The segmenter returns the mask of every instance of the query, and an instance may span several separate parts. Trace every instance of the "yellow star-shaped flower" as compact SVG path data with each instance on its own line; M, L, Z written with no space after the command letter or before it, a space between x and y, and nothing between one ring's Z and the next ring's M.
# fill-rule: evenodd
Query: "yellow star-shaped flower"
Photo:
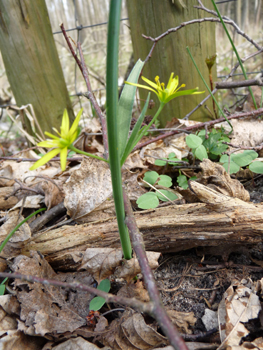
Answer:
M49 161L58 154L60 153L60 157L61 169L63 172L66 168L66 162L68 149L73 143L76 139L78 135L78 126L81 116L83 109L80 110L75 119L70 129L68 124L70 124L67 110L65 109L62 120L61 130L60 134L55 128L53 128L59 136L55 136L48 132L45 132L45 134L52 138L38 143L38 147L53 148L51 151L46 154L33 165L29 170L33 170L43 165Z
M155 83L144 77L142 77L142 81L143 79L150 87L145 85L126 82L125 83L127 84L136 86L145 89L149 90L153 92L157 95L160 102L160 103L165 104L171 100L179 96L196 94L200 94L204 92L204 91L200 92L199 93L198 88L188 90L178 91L180 89L186 85L182 83L182 85L178 87L179 83L179 80L177 75L174 79L174 73L171 73L170 78L166 87L164 83L160 83L159 76L156 76L155 81Z

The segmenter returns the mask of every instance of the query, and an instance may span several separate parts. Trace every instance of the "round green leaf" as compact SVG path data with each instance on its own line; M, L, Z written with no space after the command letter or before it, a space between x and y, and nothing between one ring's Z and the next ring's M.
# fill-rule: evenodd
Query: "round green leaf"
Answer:
M172 185L172 180L170 176L165 175L161 175L159 176L160 178L159 182L158 180L158 185L166 187L171 187Z
M155 160L155 165L160 166L165 166L167 162L162 160Z
M242 166L240 167L246 166L251 163L251 161L257 158L258 156L257 152L256 152L252 150L245 150L245 151L241 153L234 154L233 153L232 160L240 166Z
M178 198L175 194L167 190L158 190L171 200L173 201L174 200ZM158 192L156 193L159 199L165 202L168 201L166 198L159 193Z
M263 163L259 161L254 161L256 162L252 162L249 166L249 168L252 172L260 174L263 174Z
M197 149L196 147L195 153L194 151L196 158L197 158L202 161L204 158L208 158L207 152L204 146L202 145L200 145Z
M99 296L95 297L91 300L89 307L89 310L93 310L96 311L101 309L101 308L105 303L105 299Z
M202 143L202 139L199 137L195 135L191 134L186 136L186 142L188 146L192 149L194 149L201 145Z
M220 163L224 163L228 162L228 160L229 156L225 154L221 156L219 161Z
M107 279L103 279L105 280L102 280L97 288L98 289L105 292L109 292L111 285L109 280Z
M136 202L139 208L144 209L148 209L155 208L159 205L159 201L157 196L156 194L152 192L148 192L139 197Z
M234 162L230 161L230 162L229 174L232 174L238 172L240 168L241 167ZM225 163L222 165L228 173L228 163L229 162Z
M159 174L157 172L153 171L149 171L144 174L144 178L143 178L144 180L152 185L154 185L156 181L159 176Z
M172 153L169 153L168 158L169 159L175 158L176 156L174 152L170 152Z
M184 189L187 189L188 187L188 181L186 176L181 174L181 176L180 174L177 178L178 185Z

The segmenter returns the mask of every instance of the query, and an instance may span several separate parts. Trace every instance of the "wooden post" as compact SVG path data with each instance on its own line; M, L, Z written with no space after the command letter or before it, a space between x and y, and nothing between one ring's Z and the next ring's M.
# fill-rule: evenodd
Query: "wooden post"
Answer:
M55 127L59 130L64 109L67 108L71 122L74 117L71 103L65 82L57 51L52 33L47 10L45 0L2 0L0 3L0 48L9 82L18 106L25 105L30 103L33 105L35 113L42 130L52 132L52 127ZM25 120L27 131L32 134L32 129L29 121Z
M160 41L155 48L152 57L143 70L143 75L153 81L156 75L160 76L160 81L166 84L172 71L179 76L179 84L186 84L185 90L197 87L201 90L206 90L186 50L188 45L194 58L207 83L209 84L209 76L207 67L205 61L206 57L216 54L215 35L215 24L210 22L206 22L201 24L191 24L179 30L178 32L170 34ZM178 1L173 4L171 0L164 0L160 1L154 0L129 0L127 3L135 60L139 58L144 60L148 54L152 46L152 42L143 38L142 34L153 37L157 37L170 28L174 28L184 22L210 16L192 6L199 3L192 1L185 1L186 7L181 6ZM167 121L175 117L182 118L194 108L208 94L207 93L200 95L179 97L168 103L165 107L160 117L161 125L163 128ZM204 121L212 118L207 109L203 106L191 116L191 119ZM155 108L146 112L154 116L159 104L157 99L152 93L151 97L156 103ZM147 92L140 89L140 99L146 99ZM210 0L203 0L205 6L212 8ZM212 71L214 81L216 81L216 67L214 66ZM213 111L211 99L207 103L209 109Z

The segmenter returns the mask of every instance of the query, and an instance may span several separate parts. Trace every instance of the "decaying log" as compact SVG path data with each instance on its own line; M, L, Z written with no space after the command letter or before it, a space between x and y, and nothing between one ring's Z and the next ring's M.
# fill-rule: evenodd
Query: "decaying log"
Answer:
M197 203L166 207L143 211L135 213L136 221L140 230L144 236L146 249L165 253L186 250L194 247L207 246L221 247L227 256L232 248L238 245L247 246L260 243L263 232L263 208L262 204L256 204L229 197L197 182L191 182L191 189L203 203ZM43 254L50 263L57 268L75 268L81 262L84 250L89 247L120 247L116 219L112 219L87 224L71 226L65 226L38 234L29 242L25 243L20 252L25 255L29 255L30 250L36 250Z

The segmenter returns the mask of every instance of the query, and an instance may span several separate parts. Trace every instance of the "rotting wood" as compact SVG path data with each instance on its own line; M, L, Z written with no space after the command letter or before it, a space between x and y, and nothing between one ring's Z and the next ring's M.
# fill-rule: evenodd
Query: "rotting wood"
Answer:
M146 251L158 251L163 253L176 252L202 246L215 246L229 254L229 247L233 248L238 245L248 246L261 243L263 232L263 205L255 204L226 196L196 182L191 182L191 188L203 203L197 203L153 209L135 213L136 221L140 230L144 236ZM74 226L65 226L37 235L22 247L21 254L29 255L30 250L36 250L43 254L52 266L58 268L75 268L81 263L83 251L90 247L105 247L120 248L120 244L116 220L113 218L109 220Z

